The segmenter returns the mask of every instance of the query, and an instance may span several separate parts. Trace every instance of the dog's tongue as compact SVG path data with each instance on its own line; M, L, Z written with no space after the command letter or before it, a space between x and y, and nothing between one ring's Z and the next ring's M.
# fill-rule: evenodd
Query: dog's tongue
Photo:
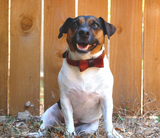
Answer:
M87 47L88 44L81 43L77 45L79 45L79 47L83 48Z

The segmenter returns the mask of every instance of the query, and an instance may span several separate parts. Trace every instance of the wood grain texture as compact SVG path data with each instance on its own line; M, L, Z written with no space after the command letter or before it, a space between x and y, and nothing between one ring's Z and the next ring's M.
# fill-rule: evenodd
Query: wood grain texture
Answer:
M106 0L98 0L100 1L92 0L79 0L78 3L78 13L79 17L81 15L92 15L98 18L101 17L106 21L108 20L108 1ZM108 54L108 39L106 35L105 40L105 53Z
M141 72L142 50L142 1L140 0L112 0L111 5L111 23L115 25L117 29L116 33L111 37L111 54L110 52L111 58L110 64L114 79L114 87L113 92L114 106L119 108L120 107L124 109L124 108L129 107L130 110L129 110L131 114L135 114L140 108L141 84Z
M159 99L160 101L160 1L158 0L146 0L145 3L144 22L144 96L145 112L149 111L153 111L155 112L160 108L160 104ZM159 111L158 114L159 115L160 115ZM157 100L154 102L152 101Z
M29 110L30 113L34 115L39 115L39 109L40 105L38 99L39 101L40 95L40 53L41 19L41 0L12 0L11 3L11 60L10 83L10 104L9 108L10 110L10 114L15 115L19 112L21 112L25 110ZM28 107L30 108L25 108L25 102L30 101L33 106Z
M45 1L44 2L44 104L45 110L53 104L57 102L59 99L59 95L58 78L58 74L62 65L63 58L62 57L63 52L65 52L67 45L66 39L66 35L65 35L60 39L58 39L59 29L63 24L68 17L75 17L75 0L63 0L59 1L55 0L47 0Z
M8 69L8 1L6 0L1 0L0 3L0 10L1 8L0 17L1 20L0 21L0 115L2 115L7 114L7 85Z

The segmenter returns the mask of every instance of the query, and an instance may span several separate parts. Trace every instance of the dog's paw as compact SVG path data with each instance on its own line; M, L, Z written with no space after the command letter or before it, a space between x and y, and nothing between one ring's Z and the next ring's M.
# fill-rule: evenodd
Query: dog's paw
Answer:
M115 129L111 132L108 132L107 135L108 138L123 138L123 136L121 136Z

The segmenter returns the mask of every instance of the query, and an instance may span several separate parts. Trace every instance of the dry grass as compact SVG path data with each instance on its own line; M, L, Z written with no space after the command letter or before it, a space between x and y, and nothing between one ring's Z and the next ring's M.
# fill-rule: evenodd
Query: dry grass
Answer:
M126 138L130 137L131 138L160 138L160 124L158 120L159 119L151 119L146 117L132 118L126 117L114 116L113 119L115 129L122 135ZM6 121L2 123L0 123L0 137L23 137L25 133L34 132L38 131L39 127L41 123L38 118L34 118L28 121L19 121L14 117L8 116L6 119ZM103 138L107 137L104 135L106 135L103 122L103 118L100 119L99 127L98 131L91 136L89 134L88 137L94 137ZM47 137L64 137L68 137L64 135L64 127L62 127L50 132L48 132Z
M130 109L128 108L124 108L126 109L119 108L117 112L118 113L114 113L113 120L113 124L115 129L125 138L160 138L160 116L154 116L150 117L148 116L149 114L156 115L156 113L159 113L159 109L153 111L149 110L142 116L129 116L128 114ZM34 117L27 121L21 121L16 118L18 117L7 116L0 120L0 137L14 137L18 138L20 137L24 137L24 134L31 132L37 132L40 126L41 122L39 117ZM92 135L88 135L88 137L96 138L105 138L106 134L103 121L104 123L103 116L100 120L99 127L98 131L96 132ZM49 131L46 137L52 137L56 138L63 137L68 137L64 134L65 128L63 125L62 127L60 127L55 130ZM146 106L153 103L156 99L155 97L154 99L150 100L149 98L148 102L143 106ZM82 137L80 136L76 136L76 138Z

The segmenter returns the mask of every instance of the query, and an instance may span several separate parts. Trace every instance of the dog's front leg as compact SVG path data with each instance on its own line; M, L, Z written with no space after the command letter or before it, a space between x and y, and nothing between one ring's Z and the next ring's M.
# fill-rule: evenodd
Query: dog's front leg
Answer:
M62 110L64 117L66 128L67 132L65 133L69 133L71 136L73 132L75 134L74 124L73 115L73 111L71 103L69 98L65 95L66 96L61 96L61 102Z
M117 133L117 132L113 127L112 121L113 105L112 92L110 91L111 92L106 95L103 95L102 99L101 97L101 106L103 115L105 128L107 133L108 138L123 138L122 136Z
M104 118L104 123L106 130L107 133L112 132L113 128L112 121L113 105L112 95L106 95L102 97L101 102L102 113Z

